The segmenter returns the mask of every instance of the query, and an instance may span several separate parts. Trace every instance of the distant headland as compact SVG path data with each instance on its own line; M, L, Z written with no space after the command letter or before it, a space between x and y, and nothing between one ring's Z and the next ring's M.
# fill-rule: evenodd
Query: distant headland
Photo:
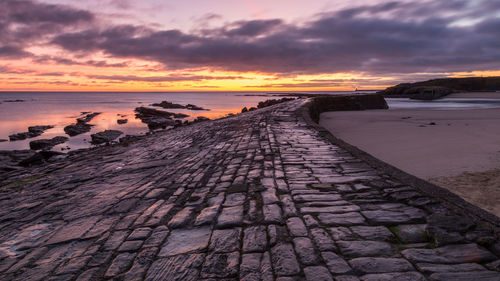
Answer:
M387 97L406 97L413 98L427 94L429 97L438 98L452 93L465 92L491 92L500 91L500 77L470 77L466 78L448 78L434 79L420 82L410 83L402 83L378 92Z

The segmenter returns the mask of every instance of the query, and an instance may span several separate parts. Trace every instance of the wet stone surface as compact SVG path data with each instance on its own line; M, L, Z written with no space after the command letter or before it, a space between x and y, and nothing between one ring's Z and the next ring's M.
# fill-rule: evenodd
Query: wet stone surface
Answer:
M302 100L281 104L229 118L201 123L151 135L125 146L118 145L101 147L82 152L46 166L0 174L0 275L2 280L356 280L500 280L500 244L487 223L474 221L439 201L376 170L325 139L320 132L306 123L299 110Z

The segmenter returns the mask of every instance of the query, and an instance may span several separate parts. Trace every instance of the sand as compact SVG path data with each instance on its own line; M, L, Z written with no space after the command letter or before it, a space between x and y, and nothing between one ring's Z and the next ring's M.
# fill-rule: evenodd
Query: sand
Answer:
M320 123L336 136L353 145L388 163L416 176L433 182L454 192L470 202L500 216L500 109L471 109L467 110L381 110L334 112L322 113ZM464 98L458 94L457 98Z

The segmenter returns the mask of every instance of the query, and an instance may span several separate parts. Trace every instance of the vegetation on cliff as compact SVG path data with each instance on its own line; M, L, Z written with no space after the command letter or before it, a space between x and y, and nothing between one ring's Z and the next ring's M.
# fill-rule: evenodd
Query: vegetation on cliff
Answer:
M444 78L412 83L402 83L379 92L385 96L396 97L410 97L418 95L426 91L432 91L437 93L442 96L455 92L473 92L496 91L500 91L500 77L472 77L468 78Z

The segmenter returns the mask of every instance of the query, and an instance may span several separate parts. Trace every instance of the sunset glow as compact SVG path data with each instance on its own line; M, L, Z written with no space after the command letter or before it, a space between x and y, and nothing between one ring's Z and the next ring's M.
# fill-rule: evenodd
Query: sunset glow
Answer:
M398 83L443 77L488 76L500 74L498 39L499 22L498 3L493 1L443 1L414 5L409 1L394 2L380 1L355 1L348 7L341 1L320 1L312 3L245 1L239 4L229 1L219 1L214 5L192 0L182 3L150 0L140 5L132 1L88 1L84 4L76 1L52 0L8 0L0 3L3 36L0 40L0 90L91 91L326 91L362 89L381 89ZM406 17L394 17L402 13ZM482 17L473 17L480 12Z

